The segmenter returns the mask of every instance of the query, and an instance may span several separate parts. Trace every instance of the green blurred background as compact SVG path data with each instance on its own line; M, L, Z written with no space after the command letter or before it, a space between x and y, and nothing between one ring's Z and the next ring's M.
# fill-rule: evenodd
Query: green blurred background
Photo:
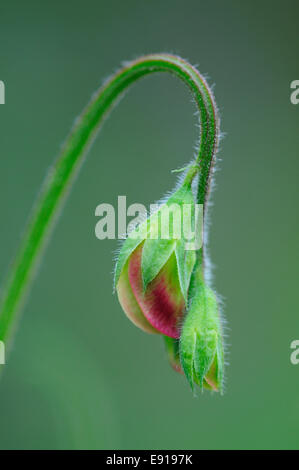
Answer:
M205 394L194 399L185 379L169 368L161 338L144 334L126 319L112 291L113 258L118 242L112 240L98 241L94 234L96 206L103 202L116 204L118 195L126 195L128 203L141 202L147 206L173 187L175 180L170 170L181 166L190 160L197 135L195 111L188 92L178 80L166 75L156 75L137 83L108 120L91 151L56 227L28 301L0 385L0 448L206 449L223 448L299 448L299 367L290 363L290 342L299 338L298 283L298 181L299 165L298 152L299 106L290 104L290 82L299 78L298 49L298 1L241 1L159 0L12 1L2 0L0 8L0 79L6 83L6 104L0 107L0 228L0 278L2 282L19 243L31 207L45 175L73 122L100 83L124 61L144 53L165 51L177 53L195 63L215 86L215 93L222 119L222 130L226 135L222 142L210 215L210 255L215 266L213 285L223 297L228 325L229 362L225 396Z

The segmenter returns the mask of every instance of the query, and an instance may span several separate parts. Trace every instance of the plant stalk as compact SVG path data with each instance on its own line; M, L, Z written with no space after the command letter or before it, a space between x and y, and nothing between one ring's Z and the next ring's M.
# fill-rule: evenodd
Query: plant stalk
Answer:
M213 96L205 80L196 69L184 60L176 56L167 54L154 54L141 57L134 61L128 63L108 80L103 85L96 93L75 124L63 147L59 156L50 170L32 211L31 216L18 252L1 293L0 306L0 339L8 347L16 327L18 317L27 294L47 240L53 228L58 214L89 149L105 119L129 86L142 77L157 72L169 72L183 81L190 89L198 110L200 122L200 137L198 151L196 160L200 166L197 203L205 204L208 190L211 166L215 155L218 139L218 124L217 111Z

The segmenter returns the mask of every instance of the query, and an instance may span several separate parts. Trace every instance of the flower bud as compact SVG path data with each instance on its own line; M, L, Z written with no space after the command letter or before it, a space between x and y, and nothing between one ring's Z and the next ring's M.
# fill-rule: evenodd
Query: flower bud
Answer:
M195 384L199 385L202 390L203 387L218 391L222 391L223 373L223 352L221 327L216 297L211 289L205 285L203 281L196 273L192 278L190 289L191 302L184 322L180 342L180 353L181 363L185 374L193 390Z
M166 336L164 336L164 338L166 349L167 354L169 362L174 371L184 375L184 372L181 364L180 355L180 340L171 338ZM211 386L207 381L205 378L203 381L203 388L210 390L215 390L215 387Z
M152 333L160 333L173 338L180 338L180 328L187 303L187 298L191 274L195 263L195 251L185 249L188 238L183 231L183 227L195 227L195 206L191 183L192 178L186 178L181 187L153 214L144 222L129 234L120 251L115 274L115 284L121 306L133 323L145 331ZM173 223L169 224L171 214ZM192 210L186 211L187 205Z

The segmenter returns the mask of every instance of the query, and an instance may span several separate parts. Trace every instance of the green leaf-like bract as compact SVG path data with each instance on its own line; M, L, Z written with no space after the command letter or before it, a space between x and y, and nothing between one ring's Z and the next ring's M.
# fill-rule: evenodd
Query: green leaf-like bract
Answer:
M188 298L188 291L192 272L195 264L196 258L196 252L193 250L186 250L185 242L182 240L176 243L175 253L176 255L178 270L178 272L181 288L187 306Z
M202 388L205 383L210 381L214 384L215 389L222 390L223 370L223 353L221 327L216 297L212 290L204 284L203 280L196 278L196 272L193 276L190 289L192 297L190 301L190 307L186 316L183 327L180 342L180 351L181 361L183 369L192 389L196 383Z
M183 205L190 205L190 216L193 220L188 222L188 226L194 226L194 219L195 215L194 204L194 198L190 181L182 185L161 207L139 226L130 233L124 242L120 251L116 266L114 285L116 286L123 268L130 256L143 240L144 242L142 253L142 275L144 292L148 285L159 273L177 246L179 251L184 251L185 243L183 229ZM179 276L182 292L186 294L188 279L190 279L190 270L192 270L190 259L196 255L188 255L186 259L187 265L185 269L185 256L182 254L179 258L177 255Z

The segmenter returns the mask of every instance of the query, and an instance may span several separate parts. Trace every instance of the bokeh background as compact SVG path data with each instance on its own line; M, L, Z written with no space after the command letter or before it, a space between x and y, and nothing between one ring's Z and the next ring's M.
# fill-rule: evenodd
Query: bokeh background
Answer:
M69 198L46 253L18 328L13 349L0 382L0 448L58 449L62 448L135 449L299 448L299 367L290 363L290 341L299 338L298 281L299 277L298 237L299 107L290 104L290 82L299 78L298 49L298 0L264 1L141 0L29 1L3 0L0 7L0 79L6 83L6 104L0 107L0 278L2 282L19 243L31 207L45 175L73 122L100 83L124 61L145 53L165 51L177 53L196 64L214 86L226 138L222 141L210 216L210 255L215 266L213 285L223 297L228 325L229 362L225 396L205 394L194 399L185 380L169 368L161 338L144 334L126 319L112 291L113 258L118 242L112 240L98 241L94 234L96 206L103 202L116 204L118 195L126 195L128 203L141 202L148 206L174 187L175 179L170 170L181 166L190 160L197 136L195 111L188 92L178 80L168 75L155 75L139 82L126 96L107 122L91 151Z

